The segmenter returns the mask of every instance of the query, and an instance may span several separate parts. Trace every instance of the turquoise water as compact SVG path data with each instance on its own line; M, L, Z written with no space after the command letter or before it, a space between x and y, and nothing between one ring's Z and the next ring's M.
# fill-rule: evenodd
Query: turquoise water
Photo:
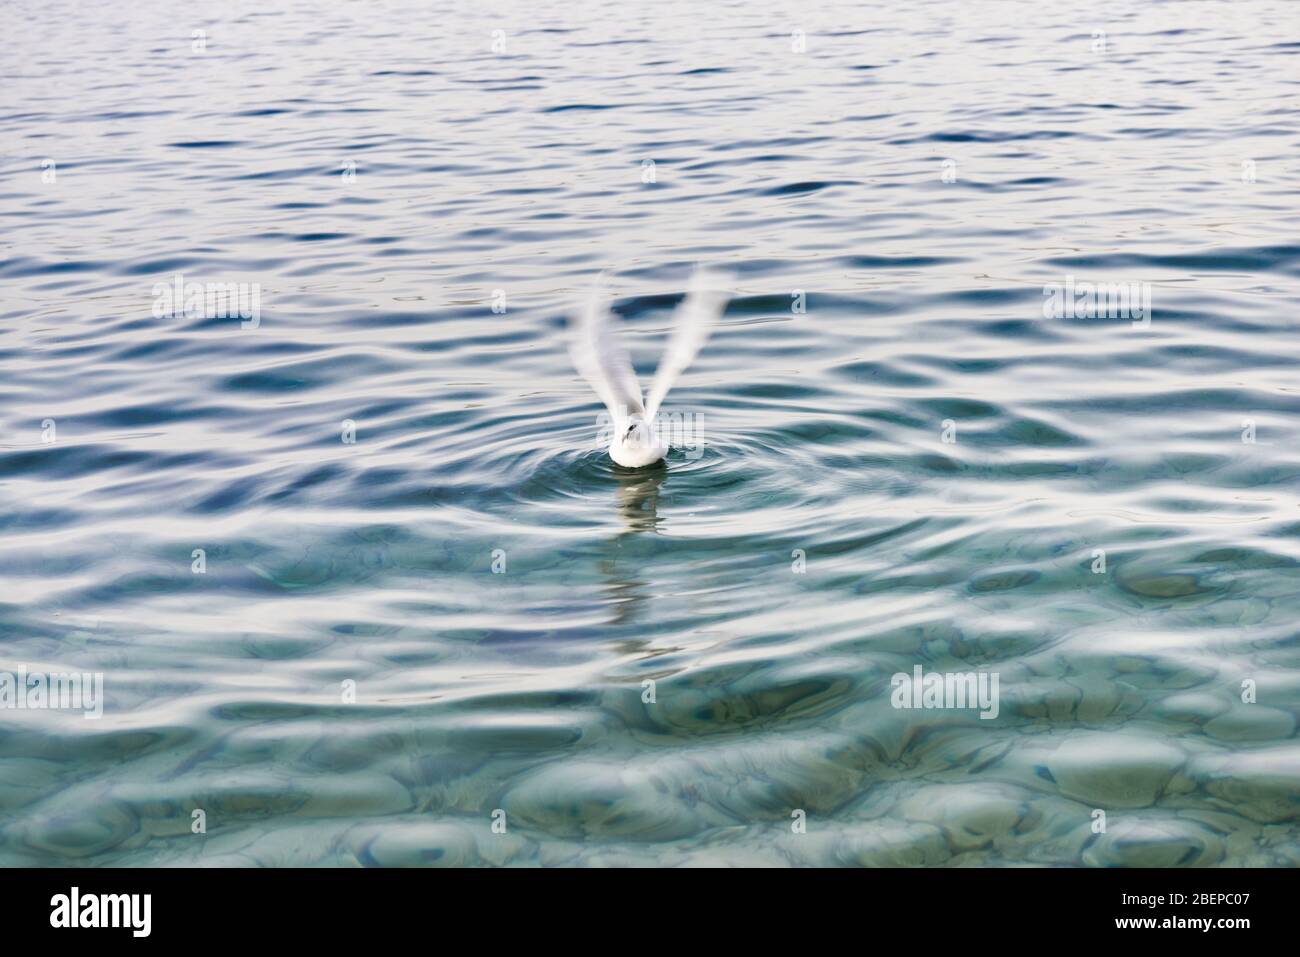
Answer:
M778 4L313 4L77 5L19 0L0 39L6 96L0 111L0 671L103 673L103 713L0 710L0 864L1294 865L1300 862L1300 451L1300 279L1296 8L1287 2L1145 3L840 4L802 11ZM620 474L596 445L598 404L564 354L563 324L601 269L644 384L696 261L730 269L735 295L718 330L664 407L702 422L703 454L674 451L660 471ZM999 676L997 716L965 708L894 708L891 678L922 671ZM1150 318L1044 318L1044 285L1149 283ZM178 273L184 282L257 284L257 320L154 309Z

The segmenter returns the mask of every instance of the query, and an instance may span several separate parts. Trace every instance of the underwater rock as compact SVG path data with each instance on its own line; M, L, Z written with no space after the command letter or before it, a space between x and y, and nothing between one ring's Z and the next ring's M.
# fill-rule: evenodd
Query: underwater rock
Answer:
M67 811L27 821L15 832L6 830L6 838L13 839L21 846L50 856L60 861L96 856L117 848L139 832L139 822L135 814L121 802L88 802L77 807L75 811Z
M342 729L318 738L305 750L300 760L303 765L329 773L356 772L364 771L390 755L400 754L407 741L399 734L391 732L365 734L355 732L350 729Z
M1084 864L1096 867L1150 867L1209 866L1217 864L1224 858L1223 840L1203 826L1174 817L1127 817L1113 813L1108 819L1107 832L1099 836L1083 853Z
M1080 864L1086 847L1094 840L1092 810L1079 802L1053 796L1041 796L1029 803L1035 812L1037 823L1032 827L1026 827L1019 842L1013 848L1000 848L1004 858L1040 865Z
M844 866L887 867L933 866L945 863L951 858L952 852L942 830L935 825L897 821L866 822L840 838L835 846L833 863Z
M461 867L480 863L476 839L468 829L450 822L406 820L394 821L359 828L348 840L359 863L365 866L401 867Z
M1269 750L1199 756L1188 768L1189 776L1200 783L1220 808L1257 822L1272 823L1300 820L1300 745L1272 746Z
M370 773L363 775L352 775L349 779L321 778L313 780L307 790L309 797L296 812L301 817L370 817L404 812L413 809L415 799L407 788L391 776L380 773Z
M507 812L507 820L554 836L571 837L596 836L642 841L667 841L686 837L700 831L703 823L664 784L642 771L620 765L576 760L562 764L551 764L526 776L507 793L500 806Z
M300 810L311 798L310 792L300 788L295 788L286 781L279 784L267 781L256 785L250 784L243 787L230 787L212 792L202 793L195 796L195 806L207 810L209 817L233 821L244 821L292 815Z
M1124 590L1143 597L1164 599L1189 597L1209 593L1210 589L1202 588L1194 575L1187 574L1125 573L1122 569L1117 577L1119 584Z
M830 815L840 806L869 787L868 771L878 768L875 748L862 739L812 734L803 736L788 735L774 742L754 741L742 749L721 749L706 759L703 755L686 764L679 759L664 763L665 770L670 769L680 792L704 802L734 821L749 821L767 818L788 819L790 812L798 807L814 815Z
M1133 713L1139 709L1141 699L1127 686L1112 679L1080 676L1060 679L1043 678L1036 681L1023 681L1012 683L1002 691L1003 712L1058 723L1073 721L1096 723L1117 714Z
M206 837L196 836L176 839L176 843L202 848L193 859L194 863L206 865L210 858L228 855L243 862L237 866L284 867L305 867L334 862L335 847L342 841L350 825L347 821L308 821L283 823L270 830L254 825L240 827L229 833L210 831Z
M1038 580L1042 576L1039 571L1032 569L1012 569L995 572L983 573L972 578L969 585L970 591L974 593L999 592L1024 587Z
M1230 704L1214 694L1204 691L1188 691L1171 695L1157 702L1152 708L1153 714L1170 721L1191 724L1203 724L1228 710Z
M1153 739L1122 733L1109 734L1090 733L1070 736L1047 758L1047 768L1063 795L1102 809L1147 807L1154 804L1170 779L1186 760L1186 755L1180 749Z
M1275 740L1289 737L1295 732L1296 722L1294 716L1288 712L1258 704L1238 704L1230 710L1208 722L1204 728L1205 733L1216 739L1227 741L1246 741Z
M917 742L936 729L948 726L970 728L970 719L954 717L952 712L934 710L896 709L891 706L887 694L869 707L861 710L861 733L869 745L889 763L902 761Z
M902 801L897 809L910 821L932 825L940 829L950 847L958 853L1006 842L1019 828L1028 813L1027 792L1008 786L991 783L936 784L920 788Z
M1079 676L1068 678L1066 682L1079 688L1081 697L1075 709L1074 717L1079 721L1091 723L1099 722L1116 715L1127 715L1137 712L1143 705L1142 698L1130 687L1121 682L1108 678Z
M56 762L32 758L0 758L0 810L11 812L43 798L58 789L60 775L67 772L67 767Z
M645 716L633 723L668 731L701 734L736 732L758 723L821 715L849 702L854 683L842 674L816 674L807 669L758 668L747 665L704 669L658 682L655 702L642 704Z
M455 751L480 754L531 753L557 752L577 745L584 735L583 716L561 713L546 720L533 716L523 716L494 720L476 718L462 719L462 725L447 736L447 747Z

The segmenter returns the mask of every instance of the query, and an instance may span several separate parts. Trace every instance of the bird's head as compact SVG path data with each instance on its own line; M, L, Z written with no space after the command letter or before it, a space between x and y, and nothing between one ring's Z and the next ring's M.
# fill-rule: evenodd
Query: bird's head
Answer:
M622 438L622 444L635 448L651 445L652 433L648 423L638 416L634 416L627 425Z

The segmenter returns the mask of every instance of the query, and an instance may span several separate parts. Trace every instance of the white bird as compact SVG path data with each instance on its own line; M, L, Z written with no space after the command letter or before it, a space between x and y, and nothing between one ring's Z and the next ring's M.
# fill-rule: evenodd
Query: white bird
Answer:
M654 422L661 403L680 373L685 370L708 338L711 328L725 310L728 294L710 286L718 283L716 279L697 267L686 297L675 311L674 326L644 404L639 383L627 352L617 340L612 314L607 307L598 276L585 309L570 320L570 354L573 364L608 409L613 425L609 454L616 464L630 468L646 467L664 458L668 446L657 433Z

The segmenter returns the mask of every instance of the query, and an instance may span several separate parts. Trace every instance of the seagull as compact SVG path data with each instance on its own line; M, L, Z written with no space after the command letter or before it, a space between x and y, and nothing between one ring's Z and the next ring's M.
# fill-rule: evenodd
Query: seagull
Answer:
M602 290L601 277L597 277L584 310L571 317L569 352L574 366L608 409L613 425L609 454L615 463L626 468L642 468L663 460L668 446L655 429L654 421L661 403L676 380L696 356L725 308L729 296L716 288L718 278L697 267L686 296L674 314L674 326L645 402L631 361L615 335L615 324Z

